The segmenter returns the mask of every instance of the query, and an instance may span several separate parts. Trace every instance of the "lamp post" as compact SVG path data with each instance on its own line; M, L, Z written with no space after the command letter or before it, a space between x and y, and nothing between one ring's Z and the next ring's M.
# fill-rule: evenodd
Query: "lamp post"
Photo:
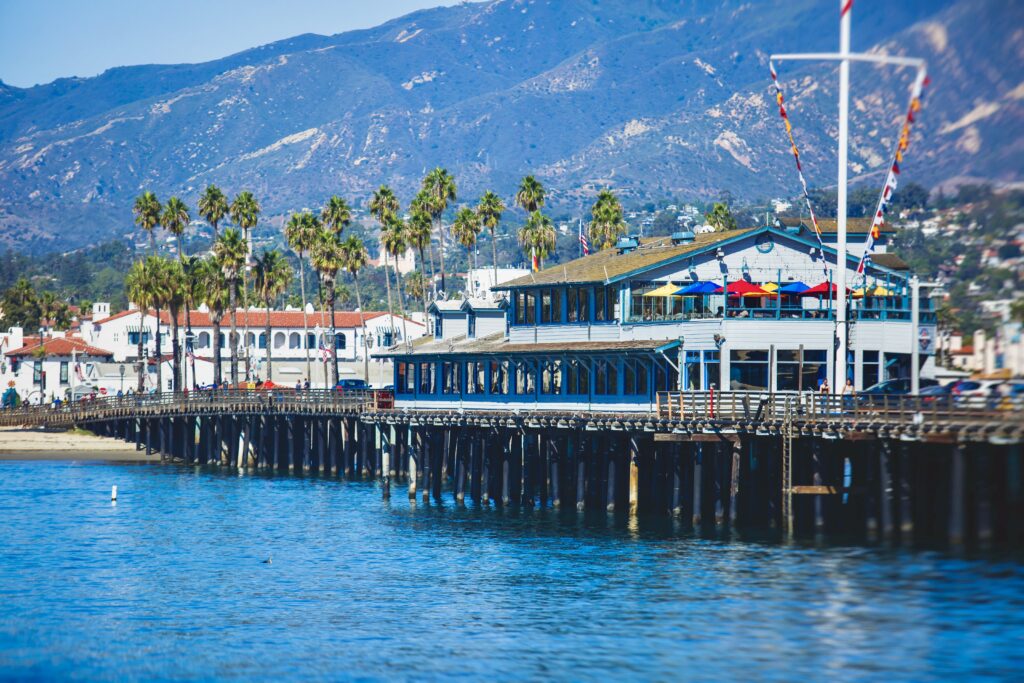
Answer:
M120 385L119 394L123 395L124 378L126 373L126 369L123 363L119 367L120 381Z
M921 350L920 335L920 288L936 288L942 285L937 282L921 282L915 274L910 278L911 300L911 389L911 395L917 396L920 392L920 354Z

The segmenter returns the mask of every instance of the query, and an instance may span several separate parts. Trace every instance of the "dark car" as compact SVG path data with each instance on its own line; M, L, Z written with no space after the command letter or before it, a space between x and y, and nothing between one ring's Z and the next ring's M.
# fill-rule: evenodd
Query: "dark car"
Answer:
M335 388L340 391L364 391L369 389L369 386L365 380L361 379L340 379Z
M911 378L899 378L878 383L867 388L859 393L860 404L872 406L882 406L888 404L895 406L899 403L898 397L909 395L911 390ZM937 381L932 379L919 379L920 391L939 385Z
M937 402L940 404L948 401L953 392L953 384L941 385L934 385L921 388L919 395L923 403L928 404Z

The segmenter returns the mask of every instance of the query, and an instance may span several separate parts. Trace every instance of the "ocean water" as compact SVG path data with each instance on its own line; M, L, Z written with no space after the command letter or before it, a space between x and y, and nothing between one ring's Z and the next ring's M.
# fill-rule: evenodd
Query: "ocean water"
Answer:
M2 462L0 466L0 679L113 680L157 679L556 680L944 680L952 678L1020 679L1024 670L1024 565L1007 558L963 558L928 552L700 538L655 522L636 527L604 515L410 505L402 487L384 502L378 484L292 476L255 476L171 466L57 462ZM109 501L111 485L119 486L116 506Z

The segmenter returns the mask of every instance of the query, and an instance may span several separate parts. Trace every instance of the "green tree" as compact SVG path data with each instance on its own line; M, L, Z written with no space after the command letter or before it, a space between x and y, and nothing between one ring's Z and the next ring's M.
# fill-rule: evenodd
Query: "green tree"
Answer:
M218 226L221 220L228 214L229 210L227 199L223 192L215 184L209 184L199 199L198 206L200 214L211 226L213 231L213 241L216 242L219 236L218 231Z
M146 191L136 199L133 206L134 219L136 224L148 233L151 251L156 253L155 233L155 229L159 226L162 207L154 192Z
M210 311L211 324L213 328L214 368L215 383L219 386L223 383L223 365L221 340L221 327L224 316L230 306L230 292L231 286L225 275L222 263L215 256L203 261L202 275L203 279L204 299Z
M176 237L179 258L184 258L183 234L191 219L187 205L181 199L176 196L172 196L166 203L161 220L162 224L167 231Z
M596 249L600 250L614 246L618 238L626 232L627 228L623 216L623 209L617 197L610 190L602 190L591 210L592 218L589 228L589 236Z
M221 268L228 285L229 293L229 305L231 329L229 338L230 354L230 370L232 387L239 384L238 366L237 300L238 284L240 275L244 269L247 259L247 246L241 233L236 229L226 229L214 246L214 254Z
M383 250L393 258L392 262L399 303L399 313L402 319L403 340L408 341L405 313L405 302L403 294L402 283L398 265L399 256L404 253L407 247L406 238L406 224L396 214L389 214L381 233L381 245Z
M714 203L710 212L705 215L705 220L718 232L734 230L738 227L735 219L729 209L727 204L720 202Z
M144 356L145 318L149 309L153 304L150 283L151 276L148 270L148 260L140 260L134 262L125 279L126 291L130 301L136 305L140 314L140 323L137 342L137 352L138 368L137 391L142 394L145 390L145 360Z
M352 217L351 209L346 201L341 197L334 195L328 201L321 211L321 220L324 226L335 232L340 237L344 229L351 223Z
M168 311L172 333L172 390L175 394L182 390L182 371L179 334L180 328L182 309L187 300L185 274L180 260L164 260L162 267L163 275L162 302Z
M542 267L543 261L555 248L556 234L550 218L538 210L534 210L529 216L526 223L518 232L518 240L525 253L531 260L535 257L539 263L539 267Z
M194 349L194 338L191 321L191 311L205 298L206 290L208 261L196 256L192 256L182 259L182 265L184 276L184 288L186 299L184 308L185 312L186 338L186 350L192 349L192 353L189 358L189 367L192 377L192 386L198 386L195 364ZM187 381L183 382L186 389L189 385Z
M500 198L494 193L488 190L481 197L476 209L481 225L489 230L490 234L492 250L492 265L494 273L494 279L493 286L498 284L497 261L496 229L500 222L506 207Z
M341 244L342 252L342 267L352 276L356 291L357 306L360 313L360 324L363 336L364 378L369 382L368 363L368 350L366 346L366 329L364 311L361 301L361 294L359 278L359 272L367 265L369 258L365 245L357 235L351 235ZM357 352L360 347L356 346Z
M382 237L392 218L396 217L400 209L398 200L393 191L386 185L381 185L373 194L369 203L370 212L379 223ZM382 238L380 251L383 258L383 266L387 297L389 314L394 312L388 269L389 251L385 248Z
M421 203L414 199L410 207L410 217L406 229L406 237L410 246L418 250L419 256L419 263L420 271L423 276L420 291L425 316L428 306L427 297L429 285L426 275L426 263L425 253L429 250L432 255L431 243L432 227L432 222L428 211L423 207ZM431 281L433 278L433 264L431 255Z
M476 266L475 246L482 227L480 219L476 212L471 207L462 207L457 213L452 226L452 235L467 251L468 260L471 264L471 268L475 270ZM473 284L468 283L470 291ZM471 295L476 293L471 291Z
M37 296L34 288L27 278L19 277L15 284L5 291L2 304L4 325L9 326L19 326L28 331L38 329L41 316Z
M267 365L266 378L272 381L272 348L271 323L271 310L273 300L285 291L290 283L292 275L292 270L286 259L276 250L265 251L257 258L255 266L255 284L256 292L265 305L265 325L266 355Z
M545 203L546 195L545 190L541 183L532 175L527 175L521 181L515 196L515 203L530 214L537 211L543 207Z
M308 320L306 310L307 302L305 277L304 254L309 252L316 237L321 230L321 225L316 216L307 212L293 214L284 228L285 238L289 246L297 255L299 264L300 284L300 290L302 301L302 313L304 334L302 344L304 348L306 364L306 378L311 377L311 363L308 345Z
M331 387L336 386L339 380L335 316L335 284L338 271L344 267L346 255L338 236L331 230L322 230L317 236L313 243L310 259L312 265L320 275L323 290L326 296L329 318L331 366Z
M456 200L457 190L455 180L445 168L437 167L424 178L422 188L425 193L428 209L436 225L440 240L439 250L440 266L441 271L440 276L441 291L446 291L445 244L445 232L441 223L441 217L449 203Z
M245 260L241 271L242 297L243 303L248 307L249 297L247 273L252 253L252 238L251 233L257 225L261 209L260 205L252 193L248 191L243 191L236 196L230 207L230 212L233 223L243 231L245 247ZM246 379L248 379L249 367L249 315L245 316L244 344L246 363Z

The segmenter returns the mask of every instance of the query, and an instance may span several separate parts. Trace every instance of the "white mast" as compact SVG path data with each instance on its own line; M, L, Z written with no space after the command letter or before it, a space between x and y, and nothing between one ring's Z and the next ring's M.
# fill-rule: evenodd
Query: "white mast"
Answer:
M838 393L845 384L847 375L847 297L846 293L847 277L847 204L849 91L851 8L852 0L840 0L840 52L839 93L838 153L837 222L837 269L835 303L836 301L836 334L837 348L834 377L832 385L833 392Z

